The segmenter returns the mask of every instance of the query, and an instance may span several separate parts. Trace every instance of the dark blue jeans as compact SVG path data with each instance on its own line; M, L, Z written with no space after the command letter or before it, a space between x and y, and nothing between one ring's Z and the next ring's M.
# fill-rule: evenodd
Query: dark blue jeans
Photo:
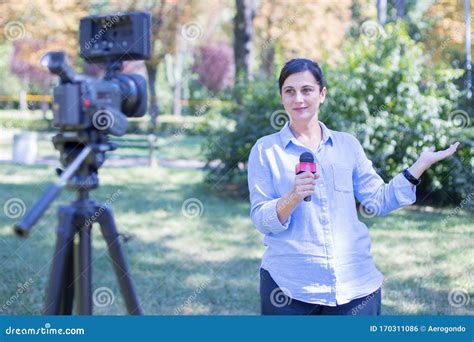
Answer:
M355 299L345 304L334 306L328 306L303 302L289 297L285 295L272 278L269 272L261 267L260 275L261 314L264 315L380 315L381 309L381 288L369 295L364 297Z

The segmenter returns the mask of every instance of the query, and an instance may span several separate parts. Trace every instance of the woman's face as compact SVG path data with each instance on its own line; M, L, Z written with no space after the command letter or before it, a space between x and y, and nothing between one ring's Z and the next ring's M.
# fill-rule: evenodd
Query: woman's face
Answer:
M321 91L313 75L309 71L305 71L292 74L286 78L283 84L281 96L283 106L290 116L292 122L309 122L318 112L320 104L324 102L326 94L326 90L325 86Z

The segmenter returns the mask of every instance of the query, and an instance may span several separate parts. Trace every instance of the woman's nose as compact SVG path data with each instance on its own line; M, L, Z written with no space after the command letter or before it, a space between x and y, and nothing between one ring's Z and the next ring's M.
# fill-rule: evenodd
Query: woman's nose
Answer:
M299 103L302 102L303 102L303 97L301 93L299 92L296 93L295 102Z

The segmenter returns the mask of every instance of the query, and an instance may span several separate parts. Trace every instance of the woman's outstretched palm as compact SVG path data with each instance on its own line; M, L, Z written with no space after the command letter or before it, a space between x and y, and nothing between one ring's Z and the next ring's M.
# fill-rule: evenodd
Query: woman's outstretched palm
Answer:
M454 154L457 149L458 145L459 147L459 142L450 145L450 147L444 150L439 151L435 151L435 147L431 147L421 153L420 158L422 160L428 165L431 165L450 156Z

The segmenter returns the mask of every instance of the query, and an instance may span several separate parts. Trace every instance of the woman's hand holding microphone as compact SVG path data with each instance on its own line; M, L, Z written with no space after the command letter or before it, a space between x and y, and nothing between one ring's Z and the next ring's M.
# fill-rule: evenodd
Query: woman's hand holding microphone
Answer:
M307 197L312 195L315 191L316 181L320 176L316 174L311 172L309 167L307 166L305 171L301 173L296 175L293 187L292 194L296 198L298 203L302 201Z
M285 195L278 201L276 206L278 218L282 224L286 222L291 213L294 209L300 202L304 201L305 197L311 196L315 192L316 180L320 177L317 173L312 173L308 164L305 168L306 171L300 173L295 176L295 180L294 182L293 189Z

